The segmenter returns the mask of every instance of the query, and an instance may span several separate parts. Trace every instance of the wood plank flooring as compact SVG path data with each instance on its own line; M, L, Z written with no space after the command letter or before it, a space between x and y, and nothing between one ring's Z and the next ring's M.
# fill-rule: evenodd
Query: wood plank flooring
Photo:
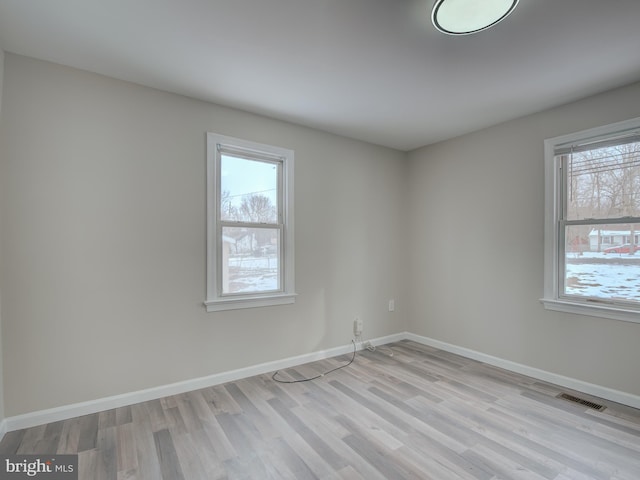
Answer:
M287 384L276 383L266 374L201 390L8 433L0 444L0 453L45 454L78 453L80 479L94 480L337 479L536 479L575 480L595 479L640 480L640 411L568 390L409 341L401 341L371 352L361 351L350 366L310 382ZM346 362L350 354L283 371L282 377L292 379L313 376ZM564 391L608 406L601 412L554 397Z

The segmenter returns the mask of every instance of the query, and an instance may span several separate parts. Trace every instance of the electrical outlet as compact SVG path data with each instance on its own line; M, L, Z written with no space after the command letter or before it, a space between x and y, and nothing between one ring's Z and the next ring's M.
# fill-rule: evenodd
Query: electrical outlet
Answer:
M353 331L355 336L359 336L362 334L363 328L363 324L362 320L358 317L356 317L353 324Z
M388 310L389 312L393 312L395 309L395 301L394 299L390 299L388 303Z

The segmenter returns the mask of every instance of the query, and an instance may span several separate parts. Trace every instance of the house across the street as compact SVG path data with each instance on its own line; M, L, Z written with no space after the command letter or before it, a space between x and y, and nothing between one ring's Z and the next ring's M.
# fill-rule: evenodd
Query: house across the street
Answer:
M610 247L632 243L636 245L640 243L640 233L635 230L633 234L634 238L634 242L631 242L632 235L631 230L615 230L593 229L589 234L589 250L593 252L598 252Z

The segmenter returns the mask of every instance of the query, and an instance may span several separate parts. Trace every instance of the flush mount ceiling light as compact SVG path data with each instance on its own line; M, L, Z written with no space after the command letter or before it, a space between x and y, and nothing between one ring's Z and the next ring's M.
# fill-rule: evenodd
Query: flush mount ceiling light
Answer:
M431 15L434 26L443 33L454 35L465 35L475 33L487 29L503 20L514 10L519 0L436 0Z

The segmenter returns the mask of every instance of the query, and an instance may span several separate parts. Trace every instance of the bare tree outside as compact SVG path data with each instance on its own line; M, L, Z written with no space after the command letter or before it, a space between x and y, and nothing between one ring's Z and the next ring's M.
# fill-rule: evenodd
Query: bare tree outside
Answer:
M277 219L277 214L276 209L271 200L271 199L264 195L258 194L251 194L243 197L239 210L239 215L242 221L248 221L254 223L274 223Z
M237 217L237 208L233 204L230 191L226 190L221 193L221 218L224 220L235 220Z

